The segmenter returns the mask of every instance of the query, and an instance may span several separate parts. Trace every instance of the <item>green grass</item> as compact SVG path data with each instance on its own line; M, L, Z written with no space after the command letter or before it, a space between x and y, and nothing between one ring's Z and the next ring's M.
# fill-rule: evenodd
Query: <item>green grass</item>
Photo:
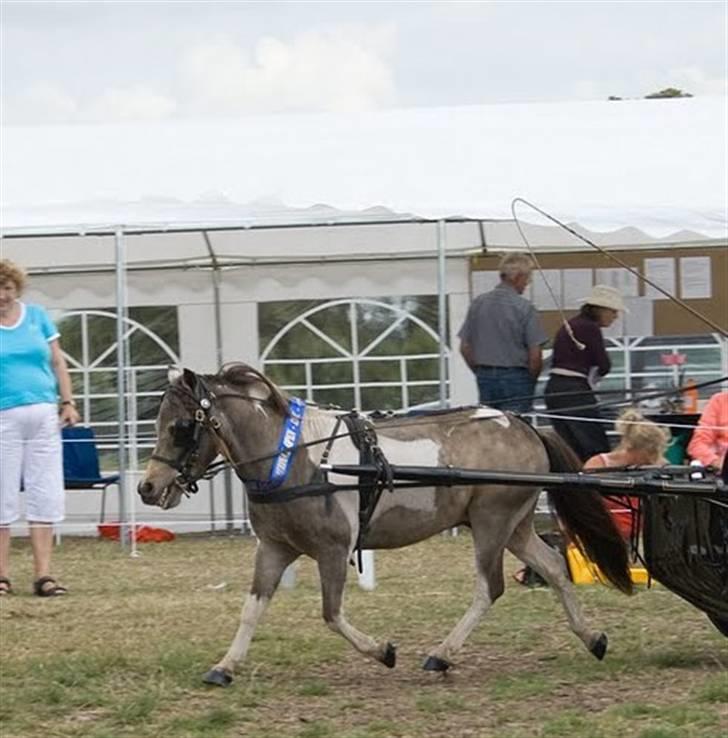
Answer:
M455 657L455 667L445 675L422 672L421 665L429 649L442 640L468 607L472 585L472 558L468 535L440 537L405 550L377 553L377 590L359 591L352 571L345 611L352 624L376 638L398 643L398 665L392 671L362 657L321 623L317 572L311 561L301 560L296 589L278 593L229 689L209 688L200 679L224 653L237 629L243 595L250 581L254 543L247 538L182 538L170 543L144 546L134 560L110 542L66 538L54 554L54 569L71 589L69 597L43 601L28 594L32 573L27 542L14 540L11 561L16 595L0 601L0 707L2 738L415 738L557 738L716 738L728 734L728 643L700 612L658 586L628 598L601 587L579 587L578 596L592 622L609 633L610 647L604 662L594 660L569 630L562 610L549 591L520 588L509 577L507 591ZM508 576L516 562L507 560Z

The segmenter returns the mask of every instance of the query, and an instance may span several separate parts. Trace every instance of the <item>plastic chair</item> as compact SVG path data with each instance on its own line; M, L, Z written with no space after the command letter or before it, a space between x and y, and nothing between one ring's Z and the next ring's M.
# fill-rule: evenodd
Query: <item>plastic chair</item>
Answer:
M106 491L109 486L119 483L120 474L102 475L100 469L98 451L95 439L95 434L92 428L80 426L71 426L62 428L64 479L65 489L102 489L102 496L100 518L100 522L104 522L105 510Z

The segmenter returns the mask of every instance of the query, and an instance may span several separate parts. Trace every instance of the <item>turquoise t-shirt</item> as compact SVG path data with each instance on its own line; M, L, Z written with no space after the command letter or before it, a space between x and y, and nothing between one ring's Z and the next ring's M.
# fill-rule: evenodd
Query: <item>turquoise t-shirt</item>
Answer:
M21 317L14 326L0 326L0 410L37 403L56 403L58 398L57 381L51 363L50 341L60 336L51 318L41 306L21 303Z

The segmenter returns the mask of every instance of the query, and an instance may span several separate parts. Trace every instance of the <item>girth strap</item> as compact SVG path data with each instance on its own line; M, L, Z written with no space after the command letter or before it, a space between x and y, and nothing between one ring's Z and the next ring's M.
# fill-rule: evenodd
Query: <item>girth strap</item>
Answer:
M352 412L342 417L349 430L351 439L360 452L360 466L373 466L377 469L375 473L363 472L358 475L359 483L359 530L355 548L357 556L357 566L360 574L363 570L361 547L363 539L385 486L392 492L394 487L394 481L390 465L384 454L378 445L376 432L372 423L356 412Z

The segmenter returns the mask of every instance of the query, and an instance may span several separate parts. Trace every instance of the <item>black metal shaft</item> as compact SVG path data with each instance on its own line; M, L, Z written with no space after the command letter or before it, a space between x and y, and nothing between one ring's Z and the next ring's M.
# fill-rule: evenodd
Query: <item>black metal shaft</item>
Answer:
M611 477L580 473L546 473L540 474L506 471L477 470L452 467L419 467L391 465L391 471L395 481L415 482L424 486L450 486L480 484L496 484L525 485L545 487L574 487L614 493L641 496L658 493L666 494L693 495L700 497L717 497L728 501L728 487L719 479L712 481L700 481L656 479L645 476ZM377 470L376 466L360 465L340 465L332 464L324 468L332 473L353 476L370 474L376 476Z

